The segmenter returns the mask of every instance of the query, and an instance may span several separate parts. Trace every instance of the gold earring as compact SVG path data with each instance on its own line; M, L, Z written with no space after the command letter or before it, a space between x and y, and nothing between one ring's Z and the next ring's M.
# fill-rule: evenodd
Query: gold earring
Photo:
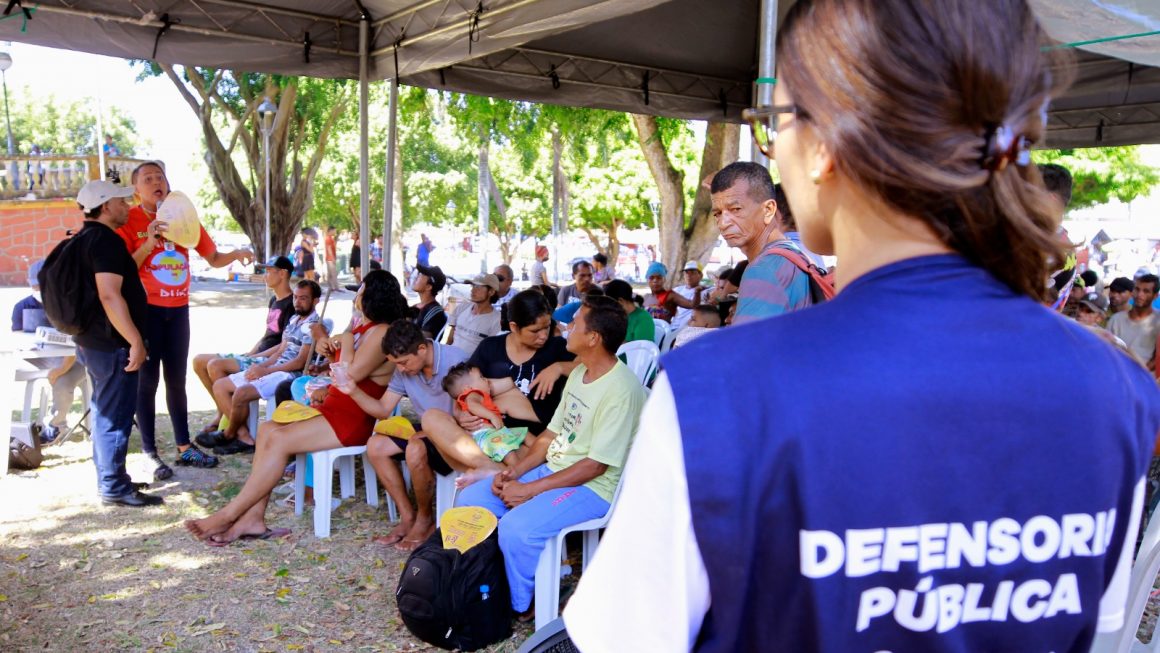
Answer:
M810 180L816 185L819 185L821 181L821 174L818 169L814 169L810 171L809 176Z

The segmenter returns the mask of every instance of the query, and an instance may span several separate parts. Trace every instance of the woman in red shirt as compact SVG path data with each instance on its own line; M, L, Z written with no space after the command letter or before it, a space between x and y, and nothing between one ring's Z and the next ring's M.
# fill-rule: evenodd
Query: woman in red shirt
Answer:
M166 400L173 426L178 452L176 464L180 466L215 467L218 460L191 444L189 436L186 380L189 343L189 293L190 277L189 250L164 238L166 223L156 220L157 207L169 194L170 190L162 162L146 162L134 169L131 179L141 203L129 210L128 222L118 230L139 268L140 278L147 294L148 308L145 336L149 356L141 368L137 402L137 421L142 437L142 449L156 465L154 476L157 481L172 477L173 471L158 454L155 441L155 397L163 366L166 389ZM219 252L205 229L201 227L200 238L195 249L214 268L224 267L235 261L250 264L253 254L247 249Z

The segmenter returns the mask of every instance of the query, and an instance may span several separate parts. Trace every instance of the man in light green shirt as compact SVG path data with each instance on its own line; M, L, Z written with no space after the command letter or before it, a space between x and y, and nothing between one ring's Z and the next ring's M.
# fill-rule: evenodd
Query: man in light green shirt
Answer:
M564 527L604 516L609 509L635 432L646 394L633 373L614 356L627 331L627 316L616 301L605 296L587 296L569 331L568 350L576 354L579 364L568 378L559 407L549 425L524 458L509 469L470 485L460 493L457 506L483 506L500 517L499 540L511 589L512 609L521 614L528 611L532 600L536 566L547 539L556 536Z

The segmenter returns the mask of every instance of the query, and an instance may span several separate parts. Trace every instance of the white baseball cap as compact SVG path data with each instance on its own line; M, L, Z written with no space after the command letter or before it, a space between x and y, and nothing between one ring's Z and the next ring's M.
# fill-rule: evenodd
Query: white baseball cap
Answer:
M701 266L697 261L693 260L688 260L683 268L683 271L701 271Z
M131 198L135 192L134 188L118 185L106 180L93 180L86 183L84 187L79 191L76 199L86 213L94 210L114 198Z

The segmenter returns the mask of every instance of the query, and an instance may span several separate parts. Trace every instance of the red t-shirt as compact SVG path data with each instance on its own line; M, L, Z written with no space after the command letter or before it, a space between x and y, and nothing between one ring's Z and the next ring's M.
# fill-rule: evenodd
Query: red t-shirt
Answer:
M188 305L190 277L189 252L185 247L175 243L173 251L167 251L162 247L155 248L146 258L139 268L140 279L146 291L148 304L163 307L180 307ZM149 238L147 228L154 218L139 205L130 209L127 223L119 229L118 233L125 242L131 255ZM203 226L195 250L205 258L216 253L216 245Z
M328 234L324 238L325 255L328 262L332 262L336 261L336 239Z

